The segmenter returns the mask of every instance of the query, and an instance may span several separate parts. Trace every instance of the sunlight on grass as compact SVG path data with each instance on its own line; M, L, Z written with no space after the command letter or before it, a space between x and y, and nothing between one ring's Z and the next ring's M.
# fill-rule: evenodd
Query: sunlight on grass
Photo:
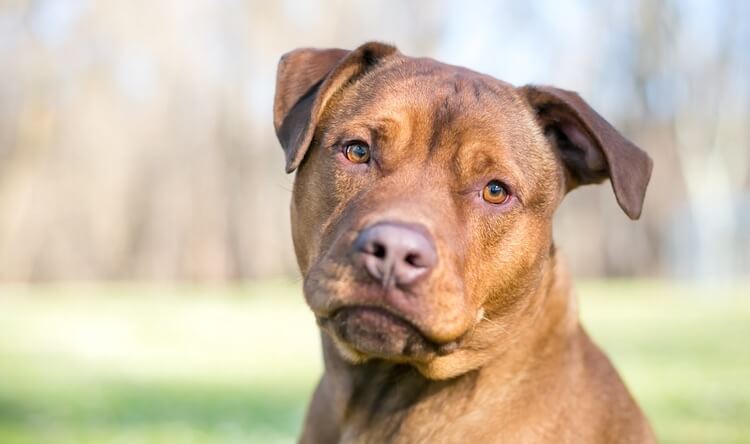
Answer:
M83 285L59 287L0 287L0 443L198 443L293 442L298 431L307 400L321 370L317 331L314 320L304 305L297 285L272 281L227 289L120 285ZM665 443L750 442L750 354L746 343L750 335L750 301L746 287L728 287L721 290L644 282L601 282L580 284L582 318L586 327L613 359Z

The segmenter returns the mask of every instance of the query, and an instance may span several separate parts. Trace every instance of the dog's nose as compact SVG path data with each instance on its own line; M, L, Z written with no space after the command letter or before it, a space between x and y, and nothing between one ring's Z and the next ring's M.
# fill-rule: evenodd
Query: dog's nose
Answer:
M406 286L411 285L430 272L437 263L437 253L433 243L428 234L418 226L387 222L383 222L371 226L363 230L355 241L354 246L356 256L369 275L380 282L385 289L393 285Z

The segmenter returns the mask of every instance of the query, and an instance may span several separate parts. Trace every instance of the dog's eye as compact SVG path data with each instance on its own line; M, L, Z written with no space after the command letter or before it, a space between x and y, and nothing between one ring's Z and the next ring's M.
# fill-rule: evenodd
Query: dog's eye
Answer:
M487 202L493 204L502 204L506 202L509 198L509 194L503 184L496 180L488 182L483 189L482 194L482 198Z
M345 146L345 155L348 160L354 163L367 163L370 158L370 150L368 146L363 142L354 142Z

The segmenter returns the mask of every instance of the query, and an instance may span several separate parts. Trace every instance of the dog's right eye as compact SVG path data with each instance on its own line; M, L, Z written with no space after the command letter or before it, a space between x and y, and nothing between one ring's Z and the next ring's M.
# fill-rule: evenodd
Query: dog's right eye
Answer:
M359 164L366 163L370 160L370 150L368 145L363 142L353 142L346 145L344 151L345 156L350 162Z
M482 192L482 198L487 202L492 204L499 205L507 202L510 196L507 190L504 185L500 182L496 180L492 180L485 186Z

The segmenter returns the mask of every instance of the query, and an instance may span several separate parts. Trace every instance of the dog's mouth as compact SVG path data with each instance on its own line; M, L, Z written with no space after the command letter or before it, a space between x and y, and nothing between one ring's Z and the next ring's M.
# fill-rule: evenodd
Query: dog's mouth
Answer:
M353 348L356 352L369 358L380 358L401 361L426 361L438 355L444 355L450 353L458 347L458 341L441 344L436 343L430 340L414 325L408 321L382 308L367 306L352 306L341 308L333 312L331 316L324 318L319 318L319 323L323 329L340 341Z

